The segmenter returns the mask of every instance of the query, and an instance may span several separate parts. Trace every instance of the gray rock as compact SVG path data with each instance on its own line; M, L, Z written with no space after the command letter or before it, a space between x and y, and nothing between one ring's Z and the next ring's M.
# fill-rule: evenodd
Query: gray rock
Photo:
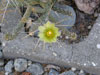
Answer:
M59 75L77 75L72 71L68 71L64 72L61 74Z
M54 22L54 23L61 22L58 24L57 25L67 25L65 27L68 28L68 29L71 28L75 24L76 21L76 14L74 10L71 6L68 6L68 5L62 5L57 3L54 5L53 10L52 9L50 13L49 19L51 22ZM60 12L59 11L60 11ZM67 26L68 25L68 26Z
M37 63L35 64L33 64L28 67L26 71L32 73L32 75L42 75L44 72L42 65L41 65Z
M19 59L15 59L14 64L15 70L19 72L21 72L25 70L26 70L27 66L27 60L26 59L18 58Z
M15 61L12 60L8 61L8 62L5 66L5 71L9 73L11 73L14 66L14 62Z
M0 59L0 66L3 66L4 64L4 60L2 59Z
M51 69L50 68L49 75L59 75L59 72L55 71L57 70Z

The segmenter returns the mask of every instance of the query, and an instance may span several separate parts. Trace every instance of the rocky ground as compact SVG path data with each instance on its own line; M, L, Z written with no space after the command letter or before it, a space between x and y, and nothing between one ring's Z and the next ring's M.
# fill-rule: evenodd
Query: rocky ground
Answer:
M98 43L99 43L99 29L98 30L100 24L98 20L97 22L92 32L90 32L92 28L95 23L96 18L98 17L100 12L100 8L98 8L100 5L100 1L98 0L63 0L64 3L71 6L75 9L76 17L77 17L76 20L75 25L69 30L76 32L78 35L78 39L74 41L70 40L67 40L69 44L70 43L71 46L68 45L67 48L65 45L67 44L62 45L66 48L65 49L61 48L58 48L58 52L55 44L52 51L49 51L50 49L44 52L40 51L41 47L40 48L35 55L30 54L33 52L31 50L27 51L29 49L33 48L33 46L31 42L32 39L30 38L23 40L19 40L20 34L19 36L16 40L12 41L5 41L2 37L4 33L8 30L9 31L13 28L12 25L17 23L14 17L19 18L19 16L18 15L14 15L11 20L14 22L8 21L8 26L0 26L0 65L0 75L93 75L97 74L99 75L100 67L99 62L100 64L98 57L99 59L99 54L100 44L96 44ZM78 43L83 41L87 38L88 36L88 38L85 43ZM22 44L22 47L24 42L27 48L25 48L21 47ZM63 39L66 40L66 38L64 35ZM74 66L74 64L77 64L77 66ZM73 45L73 43L75 44L76 42L76 45ZM23 55L26 53L27 53L25 56ZM72 65L69 64L70 61ZM30 42L30 44L28 43L26 42ZM12 14L8 15L11 16ZM7 27L12 26L9 28ZM61 51L59 50L64 49ZM60 0L59 0L59 1L63 2ZM65 64L63 65L62 65L63 63ZM92 40L91 38L92 36ZM96 40L97 38L98 40ZM64 53L65 51L65 55ZM8 18L9 20L9 17ZM96 45L96 48L95 46ZM27 55L28 54L30 55ZM13 56L14 55L16 56ZM66 65L65 63L66 62ZM54 64L56 65L53 65ZM56 66L57 65L59 66Z
M91 74L90 74L87 72L83 70L75 68L76 67L66 67L68 68L60 67L55 65L47 64L43 64L31 61L32 60L28 60L23 58L9 59L3 59L3 55L1 45L0 47L0 59L1 57L0 62L0 75L93 75Z

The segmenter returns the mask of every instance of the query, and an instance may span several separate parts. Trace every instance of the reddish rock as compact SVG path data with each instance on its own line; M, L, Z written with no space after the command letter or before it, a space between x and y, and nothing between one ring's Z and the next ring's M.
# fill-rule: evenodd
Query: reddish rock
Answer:
M75 0L76 6L77 4L78 9L84 12L89 14L93 14L95 9L97 8L100 3L100 0Z
M23 72L22 75L33 75L29 72Z

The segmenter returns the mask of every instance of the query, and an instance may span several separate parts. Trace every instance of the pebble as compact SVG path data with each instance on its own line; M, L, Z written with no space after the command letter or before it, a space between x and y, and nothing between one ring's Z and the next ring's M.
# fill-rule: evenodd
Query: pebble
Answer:
M60 67L53 65L50 64L48 65L43 69L46 71L50 70L51 69L55 69L57 71L61 71Z
M44 72L43 68L41 64L36 63L31 65L27 68L27 70L25 71L32 73L32 75L42 75Z
M79 75L86 75L83 70L80 70Z
M6 67L4 67L6 72L11 73L14 66L14 61L10 60L12 61L8 61L8 63L4 66Z
M76 68L72 67L71 69L72 71L76 71Z
M61 75L77 75L72 71L67 71L60 74Z
M29 60L28 62L28 66L30 66L32 63L33 62Z
M27 60L26 59L18 58L20 59L15 59L14 64L15 70L19 72L21 72L25 70L26 70L27 66Z
M4 60L2 59L0 59L0 66L3 66L4 64Z
M51 69L50 68L49 75L59 75L59 72L55 71L57 70Z
M80 70L80 73L84 73L84 71L82 70Z
M97 48L100 49L100 44L97 44Z

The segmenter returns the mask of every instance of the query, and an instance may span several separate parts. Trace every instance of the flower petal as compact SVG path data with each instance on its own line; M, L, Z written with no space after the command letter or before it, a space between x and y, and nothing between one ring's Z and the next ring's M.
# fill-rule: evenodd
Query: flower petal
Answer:
M45 30L45 27L43 26L39 26L38 29L41 33L42 32Z
M55 26L55 24L50 22L49 20L46 24L44 24L45 27L50 28Z

